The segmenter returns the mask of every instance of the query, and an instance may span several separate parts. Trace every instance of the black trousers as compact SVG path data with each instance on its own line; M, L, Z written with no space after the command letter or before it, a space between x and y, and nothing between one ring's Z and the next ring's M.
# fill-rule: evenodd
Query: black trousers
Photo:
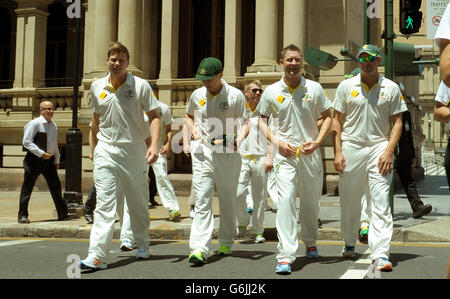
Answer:
M419 206L423 205L423 204L418 193L416 183L412 176L412 169L411 165L413 160L411 159L396 158L396 170L408 199L409 202L413 211L415 211Z
M149 190L150 200L154 199L155 195L156 197L157 191L156 180L154 172L151 165L150 164L148 172L149 184Z
M95 184L94 184L91 189L88 195L85 205L85 214L92 215L95 209L96 205L96 191Z
M48 186L58 214L58 219L63 218L68 214L68 208L62 196L61 182L60 182L54 162L54 158L47 160L42 159L29 152L28 152L25 157L23 164L25 172L24 173L24 181L21 189L20 198L18 217L28 217L28 206L32 191L36 181L39 175L42 174L46 181Z
M445 158L445 162L444 162L447 180L449 188L449 192L450 190L450 137L449 140L446 150Z

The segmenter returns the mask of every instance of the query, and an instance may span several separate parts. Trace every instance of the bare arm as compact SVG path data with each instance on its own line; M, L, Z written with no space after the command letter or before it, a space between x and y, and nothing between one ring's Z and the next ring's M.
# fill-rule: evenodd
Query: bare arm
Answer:
M159 116L157 112L157 108L148 112L146 112L150 122L151 144L147 151L145 158L147 159L147 163L150 164L154 163L158 158L158 148L160 131L161 125Z
M439 122L446 123L448 123L450 120L450 110L448 106L446 106L439 102L435 102L434 113L434 119Z
M167 154L169 151L171 144L173 136L173 133L171 127L171 123L167 125L166 124L165 129L167 138L167 142L163 145L160 151L161 154Z
M267 125L268 117L264 116L260 116L259 118L258 125L261 131L268 140L270 141L274 148L279 150L279 153L285 157L289 157L295 155L297 153L295 148L291 145L285 142L281 141L275 136Z
M450 86L450 46L447 46L450 44L450 40L442 39L440 39L440 70L441 78L447 86Z
M400 138L402 131L402 114L400 113L392 116L392 120L393 126L390 135L389 142L385 151L380 157L378 161L379 173L385 176L389 174L392 170L392 157L396 146Z
M333 145L335 158L334 161L334 165L337 172L343 173L346 166L345 158L342 152L342 145L341 134L342 136L344 118L345 118L344 114L336 110L335 109L333 120L332 118L331 131L332 141Z
M90 158L92 157L93 159L93 154L96 146L98 142L97 135L99 131L100 115L94 113L93 116L89 138L90 152Z
M328 134L332 123L331 113L330 109L328 109L321 113L322 115L321 121L318 121L318 125L320 122L320 129L319 134L316 140L308 142L307 142L302 146L301 151L302 154L310 154L316 150L323 142Z

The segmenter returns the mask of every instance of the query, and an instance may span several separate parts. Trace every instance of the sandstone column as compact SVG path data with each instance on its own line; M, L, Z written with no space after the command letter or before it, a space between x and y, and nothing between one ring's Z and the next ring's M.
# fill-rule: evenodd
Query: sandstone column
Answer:
M162 0L161 48L161 69L157 83L159 86L159 94L160 100L169 105L171 104L172 88L172 79L177 78L178 67L179 21L179 0Z
M227 0L225 3L225 21L224 62L224 79L229 83L236 83L236 77L240 75L241 51L241 0Z
M255 29L255 61L252 66L248 67L248 72L274 72L279 70L277 47L277 32L278 28L277 24L278 20L278 0L256 0Z
M127 69L136 75L142 76L142 71L140 65L141 36L143 0L119 0L118 32L118 40L126 46L130 53L130 63Z

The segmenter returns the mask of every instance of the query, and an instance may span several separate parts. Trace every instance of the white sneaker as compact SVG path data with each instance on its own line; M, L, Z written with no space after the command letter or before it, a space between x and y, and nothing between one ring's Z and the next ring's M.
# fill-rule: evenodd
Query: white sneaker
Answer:
M377 258L377 259L373 261L373 263L376 267L377 270L386 272L387 271L392 271L392 264L387 258L381 257L382 258Z
M265 238L261 235L263 234L257 234L255 238L254 244L255 243L263 243L265 242Z
M140 248L139 246L136 256L137 259L148 259L150 256L150 252L148 247L146 246L141 246Z
M107 268L107 264L102 262L93 256L88 256L87 258L79 262L79 265L80 269L105 269Z
M132 251L133 249L133 244L128 240L123 240L121 243L120 250L123 251Z

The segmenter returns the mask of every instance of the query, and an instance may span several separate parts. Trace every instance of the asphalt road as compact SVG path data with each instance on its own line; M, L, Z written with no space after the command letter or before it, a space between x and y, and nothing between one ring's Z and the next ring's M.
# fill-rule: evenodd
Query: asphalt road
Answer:
M450 251L450 243L393 243L391 249L391 261L394 267L392 272L377 273L368 271L369 264L367 245L359 245L355 248L358 253L356 258L349 260L339 257L343 242L318 242L320 257L316 262L303 257L304 247L300 244L297 259L292 268L292 275L280 276L274 273L277 242L268 242L264 244L254 244L242 241L234 245L232 255L225 257L214 255L208 259L208 263L198 268L188 262L188 241L164 241L152 240L151 255L148 260L138 261L135 257L136 251L128 252L120 252L118 240L114 242L107 270L92 271L80 270L75 266L79 260L86 258L89 240L63 239L22 239L0 238L0 279L65 279L70 278L93 279L214 279L255 279L259 280L282 279L329 279L350 278L415 279L441 279L446 277L446 266ZM194 287L190 281L178 281L179 287L184 288ZM218 249L218 242L213 242L214 250ZM230 292L228 285L225 289Z

